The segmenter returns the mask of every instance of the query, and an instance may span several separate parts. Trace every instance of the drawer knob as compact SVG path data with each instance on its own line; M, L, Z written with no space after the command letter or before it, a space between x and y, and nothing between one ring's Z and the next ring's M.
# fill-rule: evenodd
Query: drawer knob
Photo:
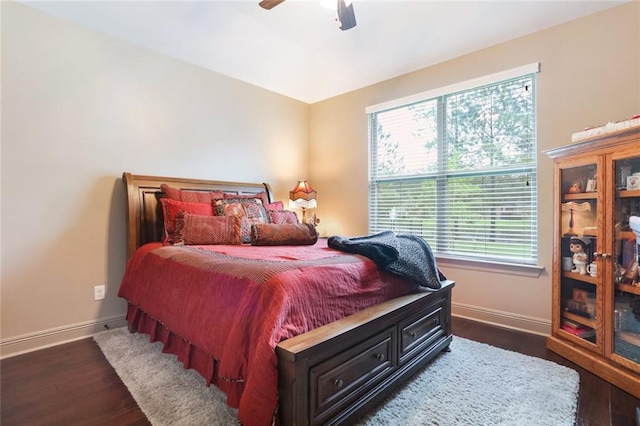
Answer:
M384 355L382 354L377 354L376 353L375 358L380 361L384 360Z
M342 388L344 384L343 380L339 379L336 379L334 383L337 388Z
M414 333L413 331L410 335L411 338L414 339L415 339L416 335L415 331Z
M434 320L434 324L437 325L441 324L440 323L440 319L438 318L437 318Z

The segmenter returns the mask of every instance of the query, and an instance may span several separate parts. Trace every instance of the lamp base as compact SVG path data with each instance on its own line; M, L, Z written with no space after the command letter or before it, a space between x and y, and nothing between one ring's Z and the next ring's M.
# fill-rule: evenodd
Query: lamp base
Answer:
M306 216L306 209L302 207L302 222L300 223L307 223L313 225L314 227L318 225L320 223L320 219L317 218L315 213L311 214L311 215L308 219Z

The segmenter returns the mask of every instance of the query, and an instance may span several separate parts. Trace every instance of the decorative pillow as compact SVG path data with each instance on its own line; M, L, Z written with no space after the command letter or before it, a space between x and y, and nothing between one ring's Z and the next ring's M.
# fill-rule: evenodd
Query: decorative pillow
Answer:
M209 216L213 216L214 212L211 203L189 203L166 198L162 198L160 201L162 209L164 224L164 232L165 236L163 242L166 245L173 245L176 241L175 223L177 214L182 210L186 213Z
M284 203L281 201L276 201L276 202L265 204L265 208L267 211L272 210L284 210Z
M255 223L268 223L268 218L263 205L260 199L252 198L244 199L232 199L216 200L213 202L215 206L215 214L218 216L237 216L240 220L241 231L240 232L242 241L246 243L250 242L251 225Z
M244 200L249 199L259 199L262 203L263 207L269 204L268 197L266 191L263 191L258 193L252 194L243 194L223 193L223 198L226 199Z
M221 199L223 198L223 191L198 191L184 190L170 186L166 184L161 184L160 188L164 193L166 197L173 200L195 203L210 203L214 200Z
M175 224L176 238L175 245L215 244L241 244L240 231L240 220L234 216L206 216L189 214L181 211L177 214Z
M311 245L317 243L318 235L314 226L307 224L253 224L251 227L251 244L260 246L271 245Z
M278 224L295 224L299 223L298 217L294 211L284 210L266 210L269 219L269 223Z

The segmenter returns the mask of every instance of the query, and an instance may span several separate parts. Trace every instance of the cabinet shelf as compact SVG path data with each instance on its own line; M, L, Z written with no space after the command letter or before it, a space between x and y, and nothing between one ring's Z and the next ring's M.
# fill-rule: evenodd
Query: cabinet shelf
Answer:
M622 198L636 197L640 197L640 189L636 190L620 190L618 194L619 197Z
M569 271L563 271L563 277L568 278L574 280L585 282L596 286L598 285L598 279L597 277L593 277L589 275L582 275L578 273Z
M629 332L618 331L617 333L616 331L616 338L617 338L627 343L629 343L640 347L640 334Z
M624 292L633 294L638 295L640 296L640 286L635 286L627 284L619 283L615 285L616 289Z
M563 199L567 201L578 200L593 200L597 199L597 193L595 192L583 192L581 193L577 193L565 194L563 195ZM625 191L628 192L630 191Z
M635 240L636 238L636 236L634 232L632 231L620 231L619 236L622 239L630 239Z
M588 327L595 329L596 327L596 323L595 319L592 319L575 314L566 311L562 313L562 317Z

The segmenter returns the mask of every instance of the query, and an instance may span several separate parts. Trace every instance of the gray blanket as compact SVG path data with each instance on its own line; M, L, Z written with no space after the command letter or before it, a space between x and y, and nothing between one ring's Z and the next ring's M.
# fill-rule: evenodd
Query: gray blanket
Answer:
M360 254L373 260L380 269L411 280L424 287L435 289L441 288L441 280L445 279L437 267L436 261L430 247L426 241L417 235L405 234L397 234L392 231L386 231L368 236L348 238L337 236L328 237L328 247L351 253Z

